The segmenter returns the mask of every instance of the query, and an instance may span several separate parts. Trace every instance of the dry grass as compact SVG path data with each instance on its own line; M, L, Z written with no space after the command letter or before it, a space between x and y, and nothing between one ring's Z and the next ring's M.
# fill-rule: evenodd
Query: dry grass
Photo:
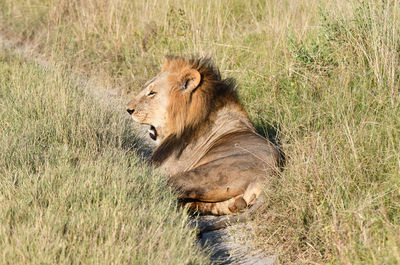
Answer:
M164 180L160 175L145 167L131 148L138 145L128 119L118 113L115 107L100 104L88 96L65 73L47 70L33 63L23 61L15 55L0 51L0 145L0 264L197 264L208 264L207 258L195 244L196 234L186 225L187 215L176 206L176 198L166 186Z
M260 217L255 220L253 243L268 252L280 254L280 262L285 263L395 264L400 262L399 220L400 134L399 82L400 56L400 1L349 1L338 0L327 3L320 1L173 1L105 1L101 0L75 1L19 1L3 0L0 5L2 31L9 36L34 45L37 51L72 68L88 75L101 75L105 84L120 87L126 91L136 90L143 81L155 73L163 55L172 53L185 54L211 55L226 76L234 77L240 82L239 93L258 129L271 137L277 134L288 159L285 170L267 190L269 201Z

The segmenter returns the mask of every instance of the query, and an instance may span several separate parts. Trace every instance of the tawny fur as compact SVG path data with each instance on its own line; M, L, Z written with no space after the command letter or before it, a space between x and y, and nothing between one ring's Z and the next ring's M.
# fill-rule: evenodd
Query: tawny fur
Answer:
M267 184L269 180L278 170L280 155L276 147L264 138L257 134L235 92L234 83L231 79L222 80L219 72L208 59L188 59L180 57L167 57L160 74L150 81L140 93L128 103L127 110L137 122L154 126L159 144L151 156L151 162L165 171L169 177L168 182L179 192L181 203L194 211L204 214L224 215L240 212L254 204L261 193L262 186Z

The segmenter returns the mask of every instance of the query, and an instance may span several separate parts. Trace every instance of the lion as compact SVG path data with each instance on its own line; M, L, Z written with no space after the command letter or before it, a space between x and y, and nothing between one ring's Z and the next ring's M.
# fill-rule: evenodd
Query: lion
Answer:
M275 145L257 133L237 95L233 79L222 79L219 71L208 58L188 58L176 56L167 56L160 73L145 84L143 90L127 104L126 109L135 122L149 126L149 137L158 143L150 158L151 163L160 168L168 177L168 184L178 191L179 200L182 205L188 206L191 211L204 215L229 215L241 212L255 204L262 192L262 188L279 169L281 154Z

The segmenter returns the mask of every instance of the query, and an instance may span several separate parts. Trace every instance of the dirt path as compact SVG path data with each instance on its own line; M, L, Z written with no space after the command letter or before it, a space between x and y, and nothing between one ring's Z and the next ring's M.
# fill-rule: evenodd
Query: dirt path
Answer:
M202 234L202 237L198 240L200 245L211 254L211 261L216 264L239 264L248 265L252 264L261 265L269 265L274 264L276 260L276 256L265 257L260 252L245 245L241 239L246 237L245 232L249 225L243 224L235 224L230 227ZM114 89L105 89L94 80L87 80L78 74L73 74L72 79L78 83L87 94L94 97L106 107L125 113L125 105L127 98L120 95L120 91L118 88ZM4 39L0 34L0 46L2 49L9 50L29 60L31 60L46 68L51 69L55 67L52 63L34 53L34 48L27 45L19 46L10 40ZM144 157L148 156L155 146L151 139L147 135L147 128L135 125L132 122L132 125L137 134L143 141L143 145L140 150ZM207 223L218 218L214 216L203 216L197 221ZM128 115L125 116L130 119Z

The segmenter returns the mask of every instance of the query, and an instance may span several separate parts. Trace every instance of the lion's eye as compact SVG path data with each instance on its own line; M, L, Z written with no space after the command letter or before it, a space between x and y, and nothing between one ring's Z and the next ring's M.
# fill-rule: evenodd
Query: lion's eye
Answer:
M152 91L148 92L147 96L153 96L157 93L155 91Z

